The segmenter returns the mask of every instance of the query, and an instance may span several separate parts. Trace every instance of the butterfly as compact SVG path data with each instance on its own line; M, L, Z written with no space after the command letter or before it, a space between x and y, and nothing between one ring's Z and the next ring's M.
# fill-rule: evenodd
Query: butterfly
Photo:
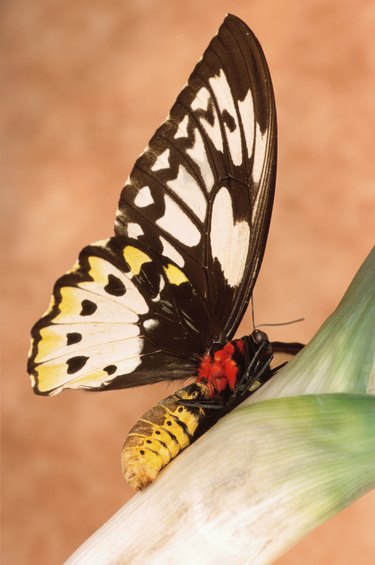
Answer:
M137 161L121 194L113 238L84 247L74 268L56 281L49 309L33 328L28 368L35 393L43 395L53 395L65 389L85 389L97 391L138 386L165 380L179 380L194 377L194 381L151 408L132 429L122 451L122 464L125 477L135 488L141 489L154 480L162 468L182 450L273 375L271 364L274 351L294 355L301 346L293 344L270 343L266 334L258 329L240 339L232 339L250 301L266 246L274 195L277 143L275 102L269 70L260 44L245 23L229 14L207 48L172 108L169 117L158 129Z

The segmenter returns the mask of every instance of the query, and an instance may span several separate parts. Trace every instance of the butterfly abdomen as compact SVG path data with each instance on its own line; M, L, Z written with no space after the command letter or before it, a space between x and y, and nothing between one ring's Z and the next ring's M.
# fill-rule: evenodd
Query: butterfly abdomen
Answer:
M155 479L160 471L185 448L200 435L198 431L201 423L206 420L206 410L198 405L208 399L210 395L208 387L202 383L193 383L179 390L174 394L166 398L147 411L130 431L121 453L121 463L124 476L128 483L135 489L142 490ZM197 402L197 407L184 406L180 401L190 401Z
M184 449L192 443L226 413L230 411L262 383L257 379L269 365L272 358L272 351L267 336L256 329L250 336L230 341L223 345L218 344L202 356L196 375L196 381L161 401L148 411L132 428L122 450L121 461L124 477L133 488L141 490L154 481L161 470Z

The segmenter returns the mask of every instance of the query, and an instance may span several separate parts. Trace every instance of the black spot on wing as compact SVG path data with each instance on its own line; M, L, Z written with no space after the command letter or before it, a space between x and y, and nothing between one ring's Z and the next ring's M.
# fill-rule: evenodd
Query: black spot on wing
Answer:
M83 316L88 316L93 314L97 309L97 305L93 302L89 300L85 299L84 299L81 304L82 309L81 310L80 315Z
M126 288L122 281L119 278L112 274L108 274L108 282L104 289L108 294L119 297L124 295L126 292Z
M80 333L76 332L70 332L72 333L67 333L66 337L67 341L66 342L67 346L78 343L79 342L82 340L82 336Z
M73 374L77 372L84 367L89 357L85 356L78 356L68 359L67 362L66 362L68 366L67 373L69 374Z
M103 370L109 375L111 375L116 372L117 368L115 365L109 365L103 368Z

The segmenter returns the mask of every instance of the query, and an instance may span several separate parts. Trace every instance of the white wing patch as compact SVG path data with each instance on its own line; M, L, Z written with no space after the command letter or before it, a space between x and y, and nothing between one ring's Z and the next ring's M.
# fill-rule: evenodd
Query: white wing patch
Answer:
M259 183L265 162L265 150L267 142L267 135L265 134L263 135L260 129L259 124L256 124L256 130L255 134L256 136L255 145L255 149L253 165L252 177L255 184ZM254 209L253 216L256 212Z
M210 92L204 87L202 87L197 93L195 98L191 103L191 107L193 111L200 110L202 110L207 111L208 107L208 104L211 97Z
M250 90L249 90L243 101L239 100L238 103L239 112L241 117L241 120L244 125L244 131L247 148L247 152L249 156L253 153L254 137L254 108L252 96Z
M175 134L175 139L184 138L188 137L187 126L188 128L189 120L188 115L186 114L181 122L179 123L178 128Z
M201 236L198 229L186 214L169 195L165 195L165 212L163 216L156 221L156 224L176 239L180 241L191 248L199 243Z
M111 342L127 340L139 336L140 332L137 325L130 323L115 323L111 324L91 323L89 332L86 323L68 324L64 323L58 324L55 323L40 330L41 339L35 361L39 363L49 361L64 356L68 351L70 355L79 353L83 349L91 348L106 342Z
M163 250L162 254L170 259L176 263L179 267L183 268L185 264L184 260L182 256L165 238L161 237L160 236L160 240L163 246Z
M212 170L206 152L204 144L203 139L198 129L194 129L194 146L186 150L186 152L191 158L199 168L205 185L205 188L208 193L211 191L214 184L214 178Z
M153 319L151 318L144 321L143 325L146 330L150 330L155 328L159 323L160 322L156 319Z
M212 125L202 116L199 117L199 120L204 129L216 148L223 153L223 147L222 136L220 128L220 124L216 110L213 106L212 108L214 115L214 120ZM201 110L207 111L209 102L211 98L211 95L207 88L203 87L197 92L195 99L194 99L191 104L192 111Z
M139 224L130 222L128 225L128 236L131 238L137 239L139 237L144 234L144 233L140 225Z
M134 200L135 205L141 208L146 207L154 203L154 201L152 197L150 189L148 186L143 186L138 192Z
M217 109L213 109L213 113L214 117L212 126L206 119L202 117L199 118L200 122L205 130L208 136L214 145L217 150L223 153L223 140L221 131L220 126L220 122L216 110Z
M234 164L239 166L242 162L242 153L241 138L237 114L234 104L233 98L223 69L220 69L219 75L209 79L209 82L214 94L222 116L224 112L228 113L234 122L234 129L229 128L224 119L224 127L228 140L228 144L231 156Z
M172 189L175 194L180 197L182 201L188 205L196 216L203 222L206 216L207 206L206 200L197 182L190 174L183 165L180 165L178 171L177 178L167 182L168 187Z
M229 286L234 287L239 285L242 279L245 267L248 251L250 230L247 221L234 222L231 198L227 188L222 187L216 196L213 206L210 236L212 255L218 259L225 277Z
M168 168L170 167L169 159L170 155L170 151L169 149L165 149L165 151L158 156L155 161L151 168L151 171L155 172L156 171Z

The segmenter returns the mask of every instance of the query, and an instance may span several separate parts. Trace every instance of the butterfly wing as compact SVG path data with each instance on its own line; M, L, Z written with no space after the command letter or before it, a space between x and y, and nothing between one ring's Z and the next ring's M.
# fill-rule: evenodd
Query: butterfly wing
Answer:
M156 132L143 154L138 158L122 193L116 218L115 233L133 237L174 260L189 276L195 288L207 305L214 330L212 340L231 339L243 315L250 298L264 253L272 208L276 168L276 114L271 79L263 52L256 38L245 24L235 16L229 15L205 52L176 101L167 120Z
M122 193L115 228L116 238L83 249L76 267L56 282L50 309L32 329L33 339L28 368L32 376L35 391L41 394L54 394L66 388L84 388L96 390L125 387L190 376L196 369L199 357L215 341L231 339L248 303L260 266L265 247L272 208L276 162L276 116L271 81L265 59L259 43L244 23L234 16L228 16L196 67L172 109L170 116L154 135L147 149L139 158Z
M73 270L62 277L56 283L49 311L37 322L32 331L33 340L28 369L33 376L33 384L36 392L42 394L55 394L66 388L84 388L94 390L135 386L166 379L190 377L197 364L197 353L203 354L202 345L211 333L208 315L205 306L185 275L174 263L141 247L139 243L125 238L116 237L83 249Z

